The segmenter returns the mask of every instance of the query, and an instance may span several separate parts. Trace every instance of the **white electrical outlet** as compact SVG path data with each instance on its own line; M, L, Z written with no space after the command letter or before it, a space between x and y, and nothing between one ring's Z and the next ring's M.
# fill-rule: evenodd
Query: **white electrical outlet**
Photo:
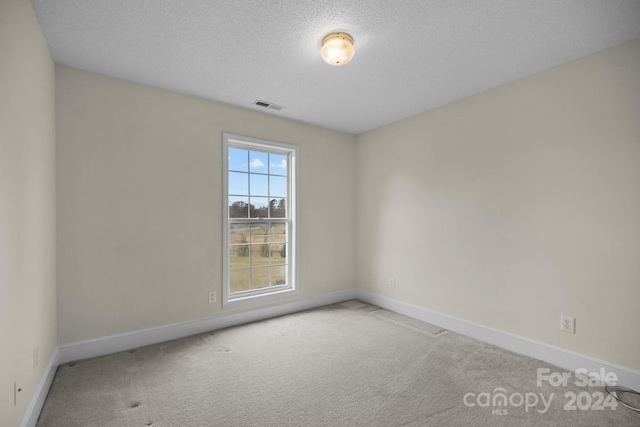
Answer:
M390 287L395 289L396 285L395 280L394 278L391 278L389 282L389 285Z
M208 294L208 300L210 304L213 303L215 303L217 300L216 291L210 291Z
M561 318L561 330L568 333L575 334L575 318L570 316L562 315Z

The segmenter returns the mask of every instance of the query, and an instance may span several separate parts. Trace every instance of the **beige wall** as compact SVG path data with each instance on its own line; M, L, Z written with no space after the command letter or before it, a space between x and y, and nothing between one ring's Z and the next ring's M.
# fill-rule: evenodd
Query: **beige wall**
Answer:
M18 425L56 347L55 231L55 162L54 65L30 1L26 0L1 0L0 5L0 426ZM19 395L18 405L14 408L13 381L18 381L23 390ZM34 367L34 350L37 346L40 362Z
M7 0L0 3L0 403L0 425L18 425L57 343L62 344L222 313L221 304L207 304L207 291L221 291L221 135L223 131L300 145L300 294L293 299L350 289L357 280L358 288L640 370L640 344L635 333L640 322L640 220L640 40L630 43L356 137L241 109L59 66L55 69L29 0ZM577 317L577 335L559 332L560 313ZM13 382L19 380L24 390L17 408L13 408ZM56 175L57 166L58 285L56 294ZM54 86L56 94L58 148L55 143ZM33 348L39 348L39 366L33 367ZM396 289L386 286L390 277L396 278Z
M207 291L216 289L220 300L222 288L222 131L300 145L299 200L299 294L291 299L301 298L354 288L355 279L355 137L245 109L241 109L64 67L56 66L58 206L58 331L61 344L208 316L222 312L221 304L208 304Z
M640 293L640 40L635 41L378 129L357 137L358 247L358 288L635 369L640 369L640 341L638 337ZM576 316L578 333L572 335L559 331L560 314ZM396 289L388 287L388 278L396 278Z

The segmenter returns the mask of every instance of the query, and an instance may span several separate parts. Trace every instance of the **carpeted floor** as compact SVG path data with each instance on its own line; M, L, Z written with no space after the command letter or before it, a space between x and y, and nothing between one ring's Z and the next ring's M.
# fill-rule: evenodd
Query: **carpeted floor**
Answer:
M548 368L550 373L562 373L562 369L357 301L344 303L105 356L60 365L38 422L38 427L111 426L198 427L373 426L640 426L640 414L618 405L614 410L605 401L598 404L599 396L608 396L602 387L577 387L573 378L564 386L553 387L546 380L539 386L536 381L538 368ZM571 395L582 396L572 405Z

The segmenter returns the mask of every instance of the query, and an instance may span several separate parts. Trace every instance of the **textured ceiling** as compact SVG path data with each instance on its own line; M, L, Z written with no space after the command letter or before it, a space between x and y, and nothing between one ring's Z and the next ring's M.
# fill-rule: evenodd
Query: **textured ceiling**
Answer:
M56 63L256 110L354 134L363 132L640 37L640 0L341 0L32 0ZM355 58L344 67L331 67L322 61L319 51L323 36L336 31L348 32L355 38ZM277 112L252 105L255 100L264 100L286 107Z

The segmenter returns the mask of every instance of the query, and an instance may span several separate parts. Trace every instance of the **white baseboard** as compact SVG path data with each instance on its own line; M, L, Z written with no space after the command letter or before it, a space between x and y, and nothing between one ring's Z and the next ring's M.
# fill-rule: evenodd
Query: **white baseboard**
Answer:
M105 355L117 352L219 329L262 320L314 308L345 301L356 298L356 289L312 297L285 303L281 303L203 318L141 330L65 344L59 346L60 354L59 360L60 364L76 360Z
M584 368L591 372L599 372L602 367L607 372L614 372L617 376L619 385L640 391L640 372L621 366L567 350L540 342L515 335L427 309L361 290L357 290L357 299L426 322L463 335L504 348L511 351L543 361L574 372L580 368Z
M57 347L53 353L39 383L37 388L30 402L19 426L22 427L35 427L56 372L59 364L59 351Z

